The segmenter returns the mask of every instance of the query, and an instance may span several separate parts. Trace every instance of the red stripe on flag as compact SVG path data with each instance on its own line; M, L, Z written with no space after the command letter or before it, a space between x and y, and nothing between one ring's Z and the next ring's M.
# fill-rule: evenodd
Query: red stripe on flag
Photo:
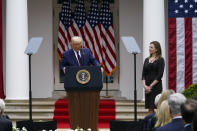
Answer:
M60 34L61 34L64 39L65 40L66 40L65 33L61 27L59 26L58 30Z
M83 28L80 29L81 36L84 42L87 43L87 40L85 36Z
M3 48L2 34L2 0L0 0L0 98L4 98L3 99L5 98L4 91L4 87L3 84L4 86L3 81L3 53L2 46Z
M110 72L108 68L106 66L106 60L104 60L103 65L104 63L103 67L104 65L104 69L107 76L110 76L107 74L110 74Z
M65 51L65 47L63 43L59 37L58 39L58 43L61 47L63 51Z
M113 44L114 45L115 45L115 41L114 37L109 30L108 28L106 31Z
M176 91L176 71L177 71L176 67L177 63L176 58L176 18L169 18L168 21L168 57L169 55L168 60L168 64L169 68L168 72L169 71L168 75L169 75L168 79L169 83L169 89L174 89L172 90Z
M74 36L79 36L79 35L76 29L73 24L75 23L73 23L71 27L72 33L73 31Z
M69 30L66 30L67 32L68 44L69 44L71 40L71 36Z
M105 56L107 61L108 61L109 64L112 69L112 71L115 67L114 62L113 64L107 53L105 52L107 51L104 51L106 56Z
M98 55L95 48L95 44L93 38L94 36L91 35L88 28L86 27L88 26L85 26L86 34L88 37L91 43L89 44L92 44L93 49L95 58L99 61Z
M115 60L116 60L116 56L114 51L112 49L106 37L109 37L107 32L105 31L107 30L102 30L103 26L102 28L102 25L99 24L99 28L101 36L105 44L103 44L102 50L105 55L104 60L103 58L103 63L105 67L105 71L107 76L108 76L113 72L116 67L114 64L116 63L112 63L111 58L110 60L109 56L106 51L108 49L110 54L111 54L114 59ZM110 71L106 65L106 61L107 61L112 69L112 71Z
M116 56L109 43L106 37L107 33L103 34L105 33L101 32L101 35L104 40L104 41L106 45L107 46L103 48L108 48L108 49L113 57L115 57Z
M189 85L192 84L192 18L185 18L185 88L188 88Z
M60 50L58 49L57 49L59 60L61 60L62 56L62 54Z
M107 41L107 37L104 36L104 40L106 43L107 47L111 54L114 58L116 61L116 55L114 50L112 49L110 44L108 40ZM108 33L107 32L107 36L110 38ZM112 43L113 45L115 44L113 43Z
M84 26L85 28L86 35L88 35L88 37L92 44L94 43L93 39L89 31L89 30L86 25ZM94 46L94 45L93 44L93 46Z
M98 46L100 55L102 55L102 47L99 39L97 33L95 29L93 30L95 37L96 43Z
M65 34L65 33L61 27L59 25L59 31L58 29L59 32L62 36L64 40L64 42L62 42L63 45L61 45L62 49L64 49L64 52L66 48L64 47L67 46L68 48L68 40ZM63 44L65 43L66 45Z
M86 39L85 40L85 47L90 49L90 50L93 55L92 50L89 45ZM84 37L86 36L82 36ZM82 35L83 35L83 34L82 33ZM83 38L83 39L84 39L85 38Z
M86 25L84 27L86 35L87 37L88 35L88 37L91 42L92 43L88 43L88 41L86 41L86 47L88 47L91 51L92 53L93 54L95 55L96 53L94 46L94 42L93 42L91 34L90 35L89 30ZM93 50L91 48L90 48L89 44L91 44L93 48ZM92 51L93 51L94 51L93 53Z
M94 42L97 42L92 40L94 39L92 39L90 34L87 34L90 38L92 42L93 47L96 60L97 59L100 63L99 59L96 49L95 45L96 43ZM94 29L93 28L93 30L94 30ZM95 37L95 36L94 35L94 37Z

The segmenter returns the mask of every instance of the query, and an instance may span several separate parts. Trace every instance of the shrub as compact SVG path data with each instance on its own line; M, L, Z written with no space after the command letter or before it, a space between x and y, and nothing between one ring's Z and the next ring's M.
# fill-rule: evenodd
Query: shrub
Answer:
M195 96L197 96L197 84L190 84L192 85L188 85L190 86L182 92L187 99L189 99Z

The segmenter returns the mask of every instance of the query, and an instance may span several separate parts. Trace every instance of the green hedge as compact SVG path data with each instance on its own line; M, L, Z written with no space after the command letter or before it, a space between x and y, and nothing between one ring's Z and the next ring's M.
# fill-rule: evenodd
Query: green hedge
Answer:
M191 84L189 87L182 92L185 96L188 100L189 99L193 97L193 96L197 96L197 84Z

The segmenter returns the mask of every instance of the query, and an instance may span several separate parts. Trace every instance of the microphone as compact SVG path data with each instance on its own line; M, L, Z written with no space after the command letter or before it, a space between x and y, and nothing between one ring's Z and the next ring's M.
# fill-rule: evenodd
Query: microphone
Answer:
M81 55L82 66L84 66L84 60L83 56L85 56L84 53L84 49L83 42L82 42Z

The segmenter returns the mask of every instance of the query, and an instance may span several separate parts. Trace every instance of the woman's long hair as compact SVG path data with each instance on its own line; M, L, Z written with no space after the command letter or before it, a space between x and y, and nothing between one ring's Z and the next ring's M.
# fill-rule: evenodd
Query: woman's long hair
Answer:
M172 90L171 90L167 89L169 90L164 90L161 94L161 95L158 101L157 107L159 107L164 100L168 100L169 96L174 93L176 93Z
M156 114L158 119L155 125L155 128L162 126L170 122L171 120L170 112L168 104L168 101L166 100L164 100L161 104L158 109L157 114Z
M153 44L156 50L157 50L156 55L156 59L160 58L161 56L162 58L162 52L160 44L158 41L153 41L149 44ZM152 56L152 54L150 54L149 58L153 57Z

